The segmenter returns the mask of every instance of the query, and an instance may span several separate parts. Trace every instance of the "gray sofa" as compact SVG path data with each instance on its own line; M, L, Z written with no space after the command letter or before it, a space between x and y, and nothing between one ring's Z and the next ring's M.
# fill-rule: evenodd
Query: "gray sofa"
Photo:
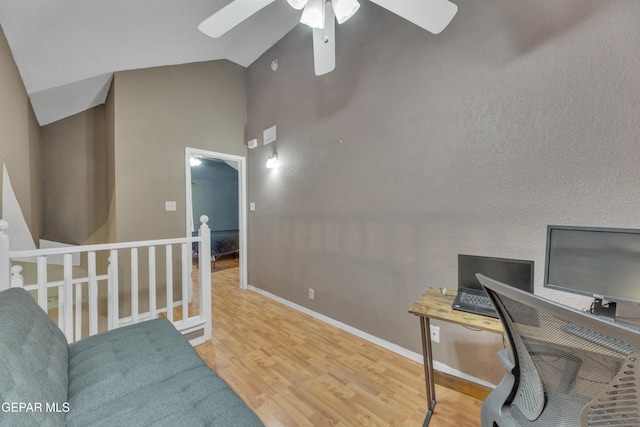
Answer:
M11 288L0 293L0 425L23 426L173 426L181 425L198 426L263 426L261 422L236 393L212 370L208 367L184 337L165 319L153 320L99 334L68 345L64 336L28 292L20 288Z

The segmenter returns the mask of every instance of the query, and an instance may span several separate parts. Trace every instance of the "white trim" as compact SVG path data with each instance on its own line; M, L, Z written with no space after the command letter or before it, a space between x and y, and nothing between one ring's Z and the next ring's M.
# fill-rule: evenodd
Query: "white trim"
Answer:
M324 322L372 343L423 365L423 356L398 345L385 340L333 319L292 302L250 285L248 285L248 289L267 297ZM441 372L484 386L490 388L494 388L497 386L489 382L465 373L438 361L434 361L434 369Z
M191 222L193 217L192 208L191 172L190 159L191 155L197 155L206 158L215 158L238 163L238 186L239 220L239 241L240 245L239 256L239 287L242 289L247 289L247 279L248 275L247 270L247 210L246 202L247 188L247 178L246 157L242 156L210 151L188 147L185 147L185 153L186 217L186 230L187 236L191 236L192 225Z

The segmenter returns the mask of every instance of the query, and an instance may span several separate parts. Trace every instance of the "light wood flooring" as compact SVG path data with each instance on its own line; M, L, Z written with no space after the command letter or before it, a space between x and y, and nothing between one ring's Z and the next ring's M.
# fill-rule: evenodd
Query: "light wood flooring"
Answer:
M268 427L285 426L422 426L426 410L424 374L422 365L384 349L254 292L239 289L237 260L221 260L216 263L217 269L212 274L212 300L213 336L211 340L195 348L199 354L245 401ZM430 427L455 427L479 426L479 410L481 401L436 384L437 405ZM419 334L419 323L416 319L416 334Z

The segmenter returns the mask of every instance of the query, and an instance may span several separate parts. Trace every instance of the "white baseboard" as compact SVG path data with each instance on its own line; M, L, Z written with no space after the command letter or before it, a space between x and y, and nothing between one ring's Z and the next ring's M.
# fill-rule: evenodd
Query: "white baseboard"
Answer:
M248 285L247 289L258 293L269 298L324 322L372 343L423 365L423 358L421 354L417 353L348 325L299 305L251 285ZM490 388L495 388L496 385L489 382L465 373L438 361L433 361L434 369L443 373L450 375Z

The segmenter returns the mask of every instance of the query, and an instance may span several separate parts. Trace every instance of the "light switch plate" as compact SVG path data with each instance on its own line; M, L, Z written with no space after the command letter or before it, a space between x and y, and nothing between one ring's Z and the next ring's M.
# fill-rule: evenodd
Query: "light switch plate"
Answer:
M176 211L176 201L165 201L165 211Z

